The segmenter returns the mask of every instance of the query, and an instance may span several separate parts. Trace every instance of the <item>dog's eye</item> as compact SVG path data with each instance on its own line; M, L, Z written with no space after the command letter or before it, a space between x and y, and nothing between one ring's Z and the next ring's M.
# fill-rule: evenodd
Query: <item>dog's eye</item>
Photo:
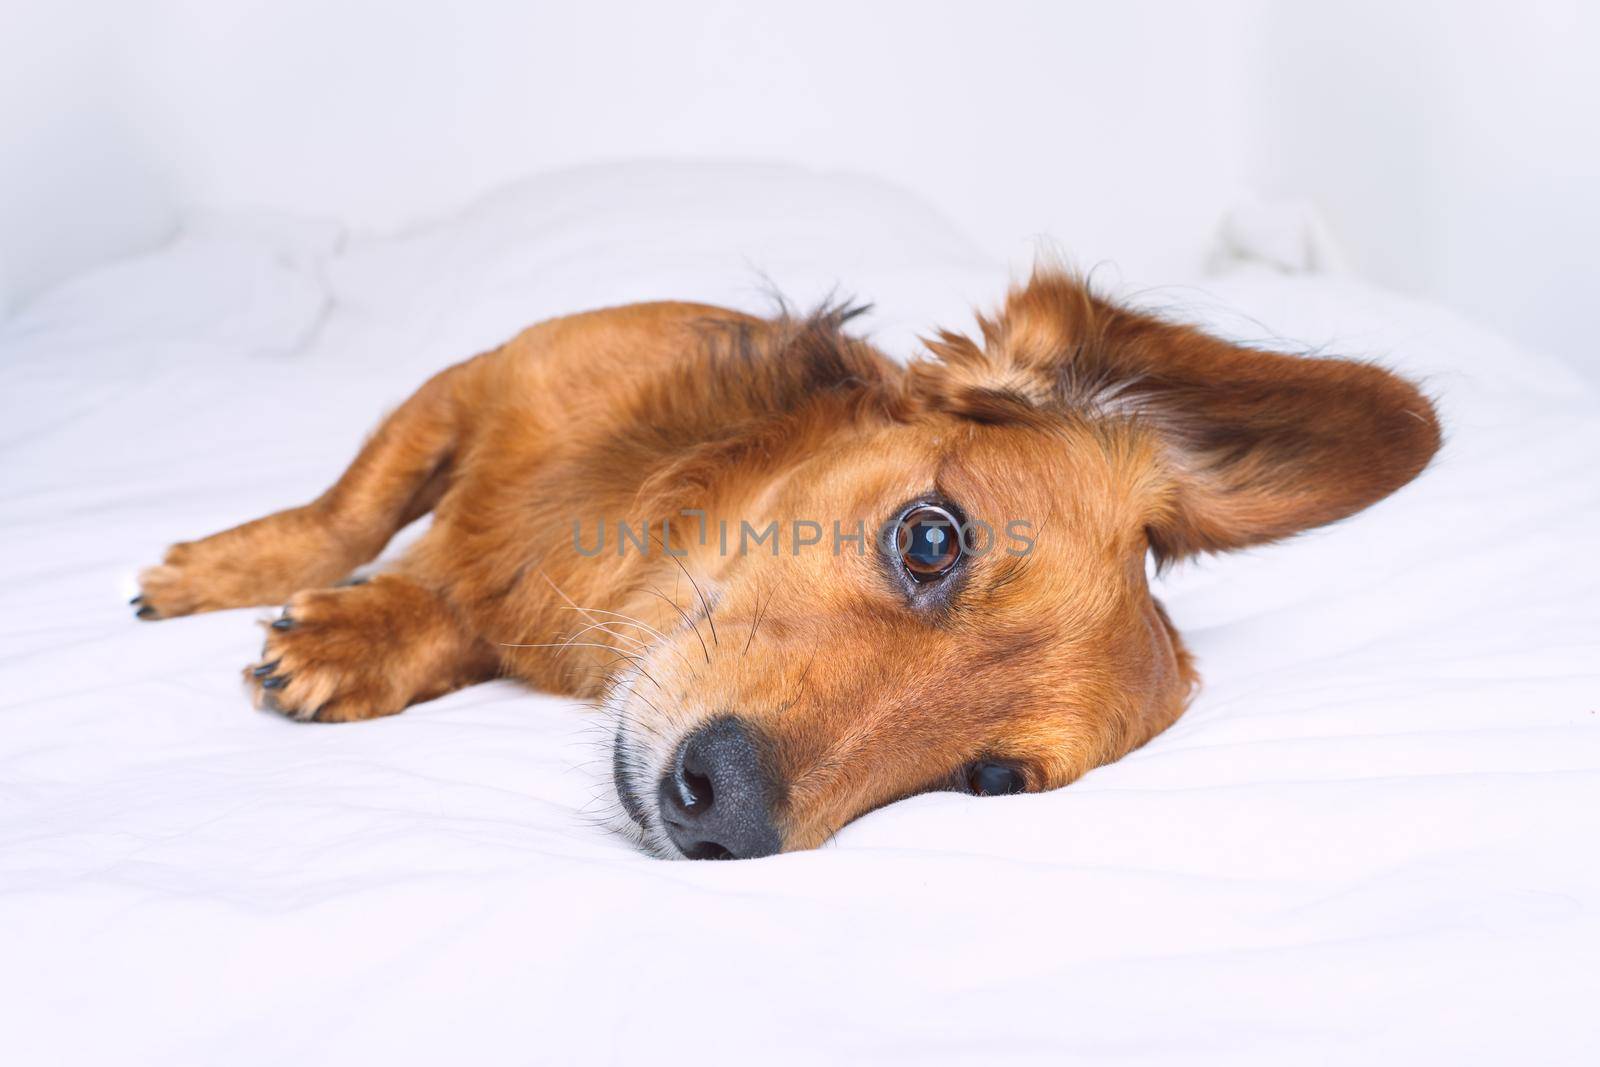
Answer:
M959 522L950 511L936 505L919 505L906 513L899 522L895 542L903 566L913 579L923 582L935 580L947 574L961 558L962 552Z
M1019 793L1026 791L1026 783L1021 772L1014 767L1003 763L980 761L967 768L966 776L968 787L971 793L978 796L993 796Z

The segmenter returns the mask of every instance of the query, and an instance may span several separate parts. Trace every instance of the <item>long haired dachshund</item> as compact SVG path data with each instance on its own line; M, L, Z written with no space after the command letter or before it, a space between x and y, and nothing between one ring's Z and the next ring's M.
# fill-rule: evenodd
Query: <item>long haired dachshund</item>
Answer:
M1353 514L1402 487L1426 466L1441 441L1434 409L1414 385L1370 364L1254 351L1100 298L1072 276L1041 271L971 338L943 331L926 342L929 356L902 366L844 331L853 308L768 319L682 302L627 306L548 321L431 379L384 421L337 483L313 501L172 549L142 575L137 614L150 620L247 605L286 604L245 678L258 703L301 721L346 722L376 717L499 676L596 703L612 716L615 788L638 841L663 857L743 858L817 846L861 813L923 790L956 789L984 795L1055 789L1143 744L1180 716L1198 680L1189 653L1148 588L1146 564L1269 542ZM357 585L344 581L406 525L431 512L433 524L396 565Z

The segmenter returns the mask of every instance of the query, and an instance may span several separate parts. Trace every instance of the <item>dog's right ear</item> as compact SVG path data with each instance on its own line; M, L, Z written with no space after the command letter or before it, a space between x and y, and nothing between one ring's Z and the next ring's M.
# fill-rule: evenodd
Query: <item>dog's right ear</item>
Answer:
M936 374L924 369L920 383L944 409L986 422L1046 414L1128 424L1156 435L1162 462L1161 488L1150 502L1146 528L1151 547L1161 560L1267 542L1349 516L1399 489L1422 471L1441 444L1434 408L1413 384L1376 366L1350 360L1296 357L1240 347L1185 326L1101 300L1075 277L1047 271L1011 293L999 317L979 319L983 344L944 332L927 343L941 364Z

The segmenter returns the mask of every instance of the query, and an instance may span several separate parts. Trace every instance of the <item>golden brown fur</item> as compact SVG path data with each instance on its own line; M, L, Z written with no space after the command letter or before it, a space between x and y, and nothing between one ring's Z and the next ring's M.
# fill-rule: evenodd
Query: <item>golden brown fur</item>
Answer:
M298 719L347 720L386 715L463 685L505 674L548 691L603 701L617 718L619 782L651 846L670 853L648 801L676 743L699 723L734 714L760 738L763 769L778 786L770 814L785 849L814 847L862 812L917 791L952 785L975 759L1006 760L1034 791L1058 787L1144 743L1180 715L1197 677L1178 636L1147 589L1145 563L1268 541L1350 515L1404 485L1424 467L1440 442L1433 409L1411 384L1368 364L1261 353L1101 300L1069 276L1044 272L1016 291L975 340L942 332L928 344L932 357L903 368L842 331L848 311L766 321L719 308L665 302L580 314L534 326L503 347L439 373L385 421L338 483L315 501L173 549L142 577L145 618L286 601L248 678L259 699ZM998 528L1014 518L1031 523L1031 552L975 555L934 592L902 584L872 533L907 503L933 495ZM433 526L397 565L368 584L334 587L403 526L432 510ZM723 550L720 523L760 527L779 521L778 552ZM868 531L865 548L801 544L794 519ZM579 551L619 522L649 526L649 551Z

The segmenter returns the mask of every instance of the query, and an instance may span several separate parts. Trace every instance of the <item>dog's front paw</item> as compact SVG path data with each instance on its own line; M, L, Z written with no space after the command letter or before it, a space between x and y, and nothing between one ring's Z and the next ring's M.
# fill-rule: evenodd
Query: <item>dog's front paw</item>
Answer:
M244 669L256 706L274 710L299 721L335 722L363 720L397 713L409 703L409 694L397 682L390 660L392 633L386 634L386 621L364 593L366 586L300 592L290 600L281 616L267 624L268 632L260 661Z
M140 619L153 620L177 617L228 606L223 590L227 583L227 576L216 567L209 564L193 543L180 543L169 547L161 564L143 569L138 576L140 591L130 602Z

